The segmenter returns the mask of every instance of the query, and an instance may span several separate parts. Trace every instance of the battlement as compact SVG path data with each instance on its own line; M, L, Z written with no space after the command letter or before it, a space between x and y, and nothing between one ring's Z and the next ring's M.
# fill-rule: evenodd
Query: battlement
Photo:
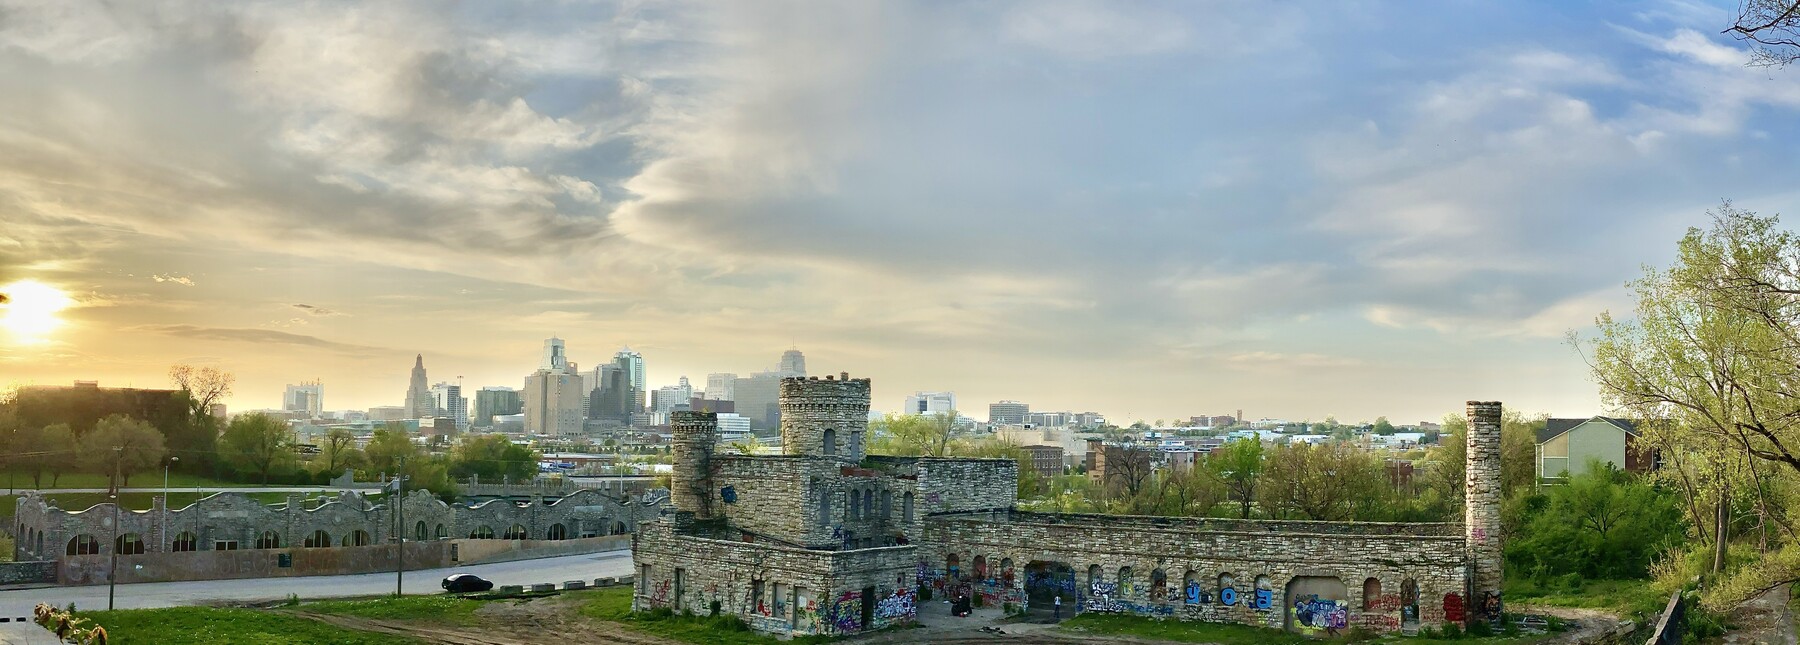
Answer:
M852 379L844 372L838 378L798 377L784 378L780 384L779 402L783 443L786 454L831 457L852 462L863 457L871 388L870 378Z

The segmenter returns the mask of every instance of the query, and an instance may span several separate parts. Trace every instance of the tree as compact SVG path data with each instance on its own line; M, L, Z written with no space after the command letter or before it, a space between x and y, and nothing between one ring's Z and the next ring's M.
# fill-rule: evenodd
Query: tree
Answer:
M1379 416L1373 424L1373 433L1380 435L1395 435L1396 429L1385 416Z
M1103 445L1103 490L1108 493L1122 493L1126 499L1135 498L1144 487L1155 469L1155 453L1149 448L1133 442L1117 445Z
M531 448L513 443L505 435L489 434L468 436L454 449L449 474L457 479L475 475L490 481L509 479L516 481L532 479L537 473L538 453Z
M396 474L400 472L400 463L405 460L417 460L422 453L421 449L413 442L405 425L391 422L374 431L364 451L371 470L389 474Z
M333 428L327 432L320 456L324 459L324 472L333 476L339 475L343 469L353 469L362 464L364 460L363 454L355 445L355 437L349 430L342 428Z
M260 413L238 415L229 423L222 437L222 447L225 458L238 470L257 473L262 484L268 484L270 472L278 466L291 464L295 457L293 434L285 422Z
M1753 43L1752 65L1780 67L1800 60L1800 0L1742 0L1739 16L1732 26L1725 31L1741 41Z
M41 486L40 471L35 469L47 470L52 476L52 487L56 487L61 474L75 469L79 455L77 440L72 428L67 424L54 424L41 428L38 435L31 439L37 453L30 458L33 465L34 486Z
M212 463L223 420L212 415L213 404L230 395L236 378L233 374L214 368L177 364L170 368L169 377L179 391L177 396L185 398L187 414L185 418L171 421L162 425L169 449L185 457L180 464L186 469L197 473Z
M946 456L957 412L951 411L929 415L887 415L872 428L875 438L867 452L902 456Z
M1320 444L1294 443L1274 448L1267 456L1257 497L1265 513L1273 516L1286 517L1297 514L1305 519L1338 521L1370 518L1387 498L1384 466L1367 452L1346 444Z
M1257 486L1264 466L1263 461L1264 449L1262 443L1257 438L1240 438L1218 447L1207 460L1207 465L1225 485L1230 497L1239 501L1242 519L1249 519L1251 510L1254 504Z
M128 485L130 475L157 466L166 454L163 435L147 422L122 415L113 415L99 421L94 428L80 438L79 453L91 471L112 478L116 473L123 481L109 479L109 492L116 492L121 485Z
M1681 511L1672 496L1648 483L1637 480L1604 462L1593 460L1584 474L1570 478L1566 485L1547 488L1547 493L1526 498L1528 522L1506 542L1507 563L1538 579L1573 574L1591 578L1627 579L1645 577L1652 560L1669 546L1680 541L1684 528Z

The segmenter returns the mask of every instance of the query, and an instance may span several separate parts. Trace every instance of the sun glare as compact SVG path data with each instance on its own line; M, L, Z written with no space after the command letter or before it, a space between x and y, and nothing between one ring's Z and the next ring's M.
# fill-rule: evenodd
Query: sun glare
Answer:
M0 287L0 295L4 295L4 301L0 301L0 327L5 329L22 342L39 342L63 323L57 313L74 303L63 290L35 280L22 280Z

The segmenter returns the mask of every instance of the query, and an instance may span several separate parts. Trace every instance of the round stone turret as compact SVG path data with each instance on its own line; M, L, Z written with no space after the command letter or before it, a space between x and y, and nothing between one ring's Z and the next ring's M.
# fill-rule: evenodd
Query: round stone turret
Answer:
M860 461L863 457L870 402L870 379L850 379L846 373L841 378L793 377L782 379L779 398L781 434L785 453L789 455L826 456L850 462Z
M671 414L671 428L673 436L673 453L674 461L671 478L671 501L678 513L691 513L695 519L711 519L711 492L710 461L717 438L717 414L712 412L676 411Z
M1465 517L1466 547L1471 574L1467 616L1469 621L1486 620L1498 626L1502 614L1503 548L1501 541L1501 450L1502 402L1468 401L1466 409L1468 428L1466 441Z

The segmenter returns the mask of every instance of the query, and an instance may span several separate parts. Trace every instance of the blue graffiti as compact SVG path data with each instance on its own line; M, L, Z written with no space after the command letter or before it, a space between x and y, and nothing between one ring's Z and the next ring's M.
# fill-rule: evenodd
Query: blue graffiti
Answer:
M1322 629L1340 629L1347 627L1347 605L1342 601L1326 599L1321 599L1316 595L1308 595L1296 599L1293 606L1295 623L1303 628Z
M1238 595L1234 588L1228 587L1223 587L1218 594L1221 603L1227 606L1235 606L1238 599Z
M737 493L732 485L725 485L720 491L722 501L727 504L734 504L738 498Z
M1189 582L1186 586L1185 591L1187 604L1194 605L1210 603L1210 599L1205 591L1198 582Z
M1254 608L1258 610L1268 610L1272 609L1272 591L1265 589L1258 589L1255 591L1254 604Z

